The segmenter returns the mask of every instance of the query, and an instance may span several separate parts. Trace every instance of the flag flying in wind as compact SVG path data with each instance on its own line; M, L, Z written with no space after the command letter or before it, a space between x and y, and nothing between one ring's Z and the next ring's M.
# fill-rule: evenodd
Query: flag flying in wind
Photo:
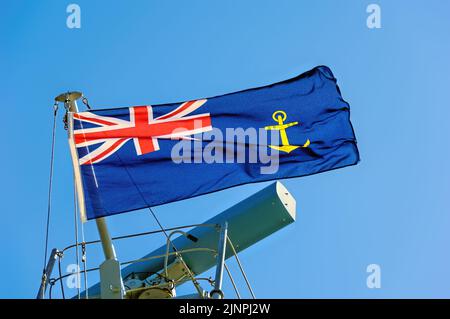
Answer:
M309 175L355 164L359 161L355 136L350 122L349 105L342 98L334 77L329 67L321 66L294 78L270 85L215 97L177 103L97 110L72 114L70 136L81 179L85 218L91 219L163 204L217 191L242 184Z

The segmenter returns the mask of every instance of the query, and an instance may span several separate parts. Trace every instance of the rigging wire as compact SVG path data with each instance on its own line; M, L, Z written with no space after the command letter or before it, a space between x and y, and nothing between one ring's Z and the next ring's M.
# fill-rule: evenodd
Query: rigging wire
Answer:
M77 283L77 296L79 300L80 298L80 270L79 255L78 228L78 210L77 197L77 193L75 181L75 172L73 177L74 185L74 217L75 243L76 261L77 267L76 271L77 271L76 275Z
M46 226L45 243L43 263L43 272L42 281L44 282L47 280L46 275L46 265L48 250L49 236L50 220L52 207L51 203L53 184L54 159L56 139L56 123L58 108L58 102L55 101L53 108L53 117L52 140L51 152L50 165L49 182L48 193L47 216L46 222Z
M49 299L52 299L52 294L53 286L55 285L56 281L57 280L53 279L49 281L50 288L49 289Z
M125 239L154 234L163 232L160 230L156 230L154 231L150 231L132 234L122 236L110 237L113 241ZM182 229L197 227L218 227L218 225L216 224L188 224L190 225L179 226L177 227L165 228L166 231L171 231L175 230ZM94 240L92 241L85 241L84 243L86 246L98 243L101 243L101 240ZM64 252L75 247L75 244L71 244L63 249L62 251Z
M92 109L89 103L87 98L83 95L82 96L82 103L86 106L88 110L92 110Z
M82 243L81 242L82 250L82 255L83 271L84 277L85 299L88 299L88 286L87 267L87 261L86 246L85 235L84 226L83 224L85 223L81 223Z
M58 267L59 277L62 278L62 271L61 264L61 260L63 256L63 255L60 251L58 254ZM60 280L60 284L61 290L62 298L65 299L65 294L63 282L64 281Z
M229 243L233 253L236 259L238 265L245 281L248 288L251 294L253 299L256 299L255 295L248 279L241 263L239 259L238 255L232 242L230 238L230 237L227 236L228 243Z
M236 295L238 299L241 299L241 296L239 292L233 277L230 270L229 269L226 263L224 261L224 266L229 277L236 294Z

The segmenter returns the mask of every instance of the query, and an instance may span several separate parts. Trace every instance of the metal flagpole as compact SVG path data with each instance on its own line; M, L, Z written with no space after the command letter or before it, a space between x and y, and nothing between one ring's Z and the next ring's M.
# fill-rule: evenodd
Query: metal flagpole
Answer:
M100 267L100 273L102 285L102 298L113 299L122 299L124 291L120 271L120 265L117 259L105 218L102 217L95 219L106 261ZM86 216L84 198L84 191L82 185L81 174L78 161L78 157L75 144L73 138L73 113L78 112L77 100L83 96L81 92L74 91L61 94L55 98L56 101L63 102L67 112L67 119L69 135L69 144L71 153L79 209L82 222L86 222Z
M47 265L45 269L44 277L41 283L41 285L39 291L37 295L37 299L44 299L46 290L49 282L49 279L51 275L56 259L56 258L60 258L57 256L58 252L57 249L53 249L50 255Z
M224 297L222 290L223 272L225 262L227 243L228 226L228 222L226 220L221 226L219 240L217 260L214 290L211 293L211 297L214 299L223 299Z

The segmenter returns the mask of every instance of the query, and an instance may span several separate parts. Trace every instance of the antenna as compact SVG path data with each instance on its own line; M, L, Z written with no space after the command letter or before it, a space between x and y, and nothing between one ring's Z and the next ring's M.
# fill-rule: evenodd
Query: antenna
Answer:
M223 298L221 289L224 260L234 256L240 252L288 225L294 222L296 217L296 200L280 182L276 182L263 189L196 227L184 235L178 237L173 240L179 254L194 275L198 275L216 266L216 274L214 289L209 295L213 298ZM126 294L127 298L175 298L174 287L170 287L170 292L163 297L161 295L161 277L176 286L186 282L184 268L177 260L173 254L167 255L167 246L165 245L136 260L122 270L122 276L127 289ZM89 298L102 298L100 292L101 284L96 284L88 289ZM189 235L197 239L196 241L189 239Z

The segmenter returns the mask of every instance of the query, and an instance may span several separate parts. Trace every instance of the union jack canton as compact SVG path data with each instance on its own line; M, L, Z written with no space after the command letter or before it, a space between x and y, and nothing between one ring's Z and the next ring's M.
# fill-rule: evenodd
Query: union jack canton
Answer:
M109 116L101 116L91 112L74 113L73 117L80 121L98 125L97 127L89 128L85 128L80 124L82 128L74 131L74 137L76 148L82 148L101 143L102 144L79 159L80 165L95 164L104 160L116 152L128 141L133 140L137 155L141 155L151 153L159 150L158 139L189 139L190 135L206 132L212 130L210 114L206 113L197 115L186 116L201 107L207 100L203 99L183 103L173 111L159 117L153 118L153 110L152 106L137 106L129 108L129 121Z

